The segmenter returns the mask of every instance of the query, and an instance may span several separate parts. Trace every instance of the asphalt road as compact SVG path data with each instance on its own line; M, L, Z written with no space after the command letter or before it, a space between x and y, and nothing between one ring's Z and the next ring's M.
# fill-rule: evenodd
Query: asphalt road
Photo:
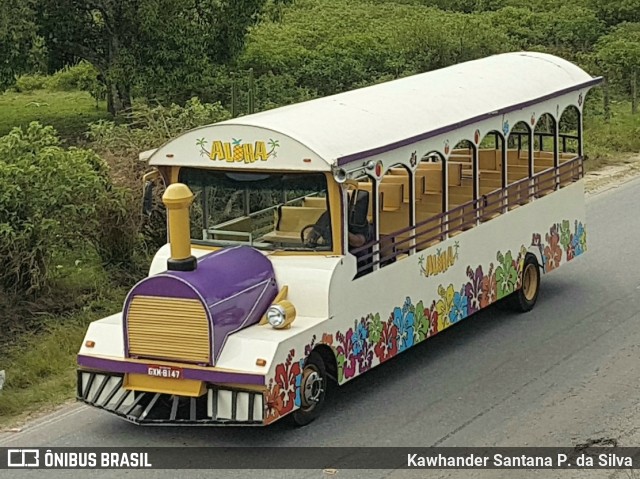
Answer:
M572 446L590 441L615 440L619 446L640 446L640 213L640 181L633 181L619 188L588 198L588 254L543 278L537 307L530 314L518 315L495 306L463 322L333 392L322 417L307 428L293 429L290 423L280 422L268 428L143 428L77 404L30 424L23 432L0 435L0 447L13 446L69 447L80 446L255 446L258 455L262 446ZM111 471L46 471L47 477L149 477L268 478L329 477L320 470L290 471ZM399 477L611 477L611 471L429 471L376 471L337 471L336 477L394 478ZM618 477L640 478L638 472L625 471ZM0 471L1 478L18 476L14 471ZM30 475L45 474L33 470Z

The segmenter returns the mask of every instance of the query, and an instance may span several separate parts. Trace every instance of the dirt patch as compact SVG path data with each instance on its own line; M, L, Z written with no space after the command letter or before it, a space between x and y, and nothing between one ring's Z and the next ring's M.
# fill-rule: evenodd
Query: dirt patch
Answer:
M593 171L590 171L585 174L585 186L588 195L600 193L619 186L639 176L640 176L640 154L617 160L615 163L604 165Z

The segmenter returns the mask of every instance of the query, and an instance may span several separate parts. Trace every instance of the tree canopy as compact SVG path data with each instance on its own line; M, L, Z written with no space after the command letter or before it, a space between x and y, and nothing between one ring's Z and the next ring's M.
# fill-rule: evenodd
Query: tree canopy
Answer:
M233 58L242 47L245 34L250 25L254 23L265 0L133 0L124 2L116 0L40 0L37 5L38 32L45 39L47 47L52 55L71 56L88 61L96 67L108 89L109 110L113 113L130 108L133 89L144 96L155 97L170 91L174 94L193 89L208 70Z

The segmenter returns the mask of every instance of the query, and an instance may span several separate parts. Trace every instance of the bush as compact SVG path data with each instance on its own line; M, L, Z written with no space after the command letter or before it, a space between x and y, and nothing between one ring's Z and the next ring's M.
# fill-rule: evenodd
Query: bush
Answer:
M149 169L145 163L138 161L139 152L158 147L168 140L190 129L230 118L230 113L219 104L205 104L195 98L188 101L184 107L177 105L152 107L142 103L136 103L133 110L128 117L129 123L118 123L111 121L102 121L91 124L88 134L91 144L106 160L111 167L113 184L122 189L112 193L105 215L109 218L109 222L103 224L97 248L105 264L121 267L132 265L136 251L146 246L150 249L155 249L166 242L164 211L160 202L156 200L150 217L143 219L141 215L142 205L142 175Z
M630 113L630 106L628 101L616 102L612 100L611 109L611 119L606 121L603 112L592 106L585 116L585 151L590 158L609 157L617 153L625 153L632 152L636 155L640 148L640 115L634 115Z
M218 103L211 104L203 103L198 98L193 98L186 103L184 107L174 104L167 107L160 105L153 107L141 102L135 104L132 112L128 114L126 123L119 124L113 121L100 121L89 125L88 138L99 151L126 157L130 160L136 159L139 153L149 149L158 147L168 140L188 130L201 126L230 118L230 113Z
M26 75L22 75L16 78L15 85L14 83L13 89L20 93L31 92L33 91L45 89L47 85L48 77L40 74L28 74Z
M100 83L98 80L99 72L93 65L85 61L83 61L73 66L67 66L53 74L47 81L47 89L54 91L72 91L77 90L86 91L92 93L101 88Z
M99 205L104 204L108 185L106 164L91 150L74 148L63 149L54 129L34 122L25 129L15 128L7 135L0 138L0 288L10 294L35 293L49 287L51 278L51 261L54 253L82 247L100 226L101 220L98 216Z

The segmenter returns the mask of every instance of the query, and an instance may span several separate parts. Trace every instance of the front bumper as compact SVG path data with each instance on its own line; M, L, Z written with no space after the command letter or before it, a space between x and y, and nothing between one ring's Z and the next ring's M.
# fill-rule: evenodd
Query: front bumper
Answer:
M120 373L79 370L77 374L77 399L85 403L116 415L136 424L151 425L264 425L264 393L259 390L243 390L239 388L230 388L207 384L205 394L199 397L190 397L159 393L128 390L124 388L124 374Z

